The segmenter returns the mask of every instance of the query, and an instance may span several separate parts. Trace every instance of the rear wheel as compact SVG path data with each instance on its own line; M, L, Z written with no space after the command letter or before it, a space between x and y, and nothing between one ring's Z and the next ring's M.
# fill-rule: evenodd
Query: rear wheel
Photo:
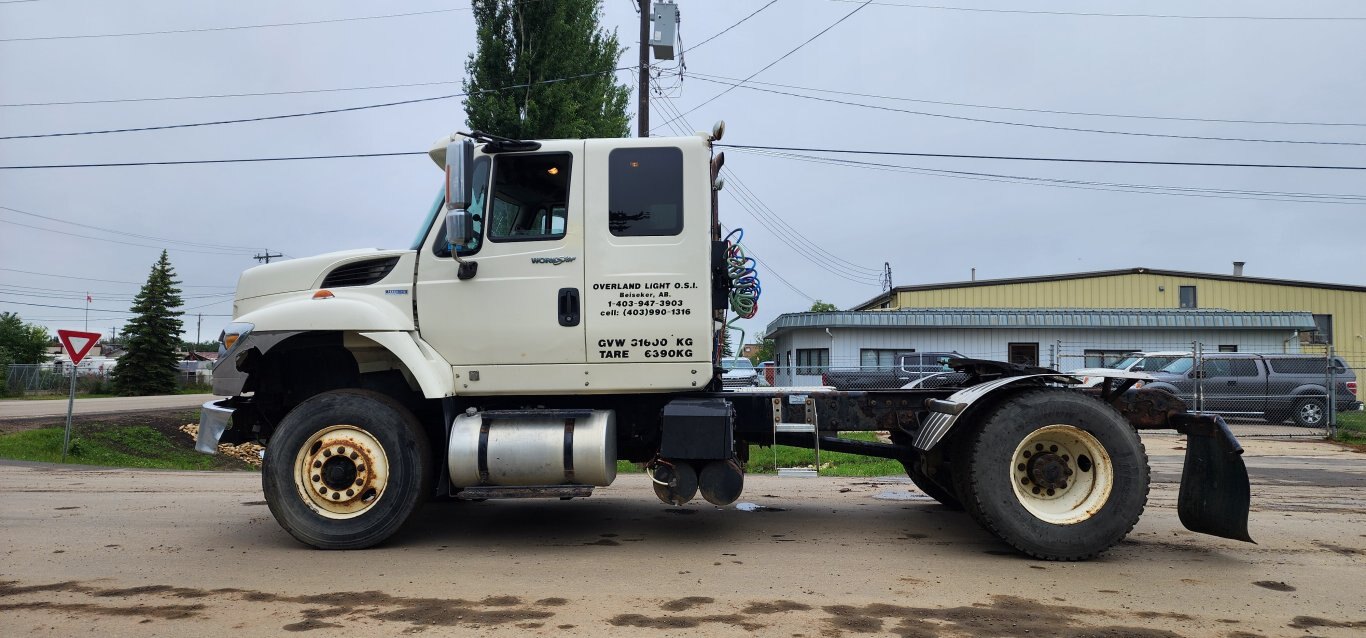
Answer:
M1111 407L1075 391L1056 388L1039 388L1022 391L1008 398L988 413L962 441L955 475L963 505L976 520L1008 544L1033 557L1049 560L1079 560L1093 557L1122 540L1135 525L1144 508L1149 486L1149 471L1146 454L1136 431Z
M267 503L278 523L299 541L320 549L361 549L380 543L397 531L431 492L432 481L429 443L420 424L406 408L383 394L362 390L349 389L326 392L303 401L283 418L271 438L262 468L262 481Z

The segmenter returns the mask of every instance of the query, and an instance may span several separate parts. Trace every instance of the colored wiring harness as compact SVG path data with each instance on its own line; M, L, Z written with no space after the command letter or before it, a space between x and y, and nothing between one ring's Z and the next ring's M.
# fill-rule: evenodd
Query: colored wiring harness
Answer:
M754 317L758 310L758 303L761 293L761 286L755 266L755 259L745 256L741 243L743 239L743 229L736 228L726 236L727 248L727 275L730 280L729 305L739 318L748 319Z

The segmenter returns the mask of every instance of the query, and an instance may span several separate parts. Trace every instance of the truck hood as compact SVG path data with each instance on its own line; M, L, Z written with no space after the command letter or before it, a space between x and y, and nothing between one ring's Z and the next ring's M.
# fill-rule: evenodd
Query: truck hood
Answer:
M402 249L384 250L373 248L335 252L256 266L244 271L238 281L236 299L241 300L274 294L306 290L318 287L327 273L342 264L383 257L403 255L413 251Z

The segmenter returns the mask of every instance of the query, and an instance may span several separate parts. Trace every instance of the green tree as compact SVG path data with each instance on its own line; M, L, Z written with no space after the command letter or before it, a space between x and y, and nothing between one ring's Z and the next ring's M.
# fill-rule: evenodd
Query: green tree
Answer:
M179 317L184 314L176 309L182 304L175 272L164 249L159 259L152 267L148 279L134 300L131 310L138 314L122 329L128 351L120 358L112 376L115 391L122 395L145 395L174 393L177 387L178 351L183 323Z
M614 71L622 51L615 33L600 28L601 0L556 0L552 2L526 2L522 0L472 0L478 47L468 58L463 89L468 95L464 102L470 128L516 139L623 137L629 134L630 118L625 111L631 94L628 86L616 84ZM568 81L540 84L536 82L574 77Z
M35 324L26 324L16 313L4 312L0 314L0 359L5 359L8 363L23 364L31 364L42 363L48 359L47 350L50 339L45 327Z
M776 361L776 343L774 339L768 338L762 338L760 346L755 355L751 357L753 362L757 364L766 361Z
M838 311L838 308L835 304L824 302L820 300L816 300L812 305L809 312L831 312Z

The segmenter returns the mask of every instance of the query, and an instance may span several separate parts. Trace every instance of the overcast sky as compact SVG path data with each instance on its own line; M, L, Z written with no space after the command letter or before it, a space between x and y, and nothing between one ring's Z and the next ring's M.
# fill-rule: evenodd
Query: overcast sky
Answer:
M1230 123L1054 114L884 99L757 85L762 88L903 110L1049 126L1165 135L1355 143L1346 145L1226 141L1082 132L968 121L860 107L737 88L685 116L693 131L726 120L726 143L940 153L1216 162L1366 166L1366 4L1351 1L1127 2L944 0L953 7L1214 16L1355 17L1334 21L1073 16L910 8L914 0L878 0L755 77L754 81L899 98L1024 109L1189 118L1358 124L1354 126ZM751 336L780 313L808 309L810 296L848 307L880 293L876 272L888 261L897 285L985 278L1143 267L1229 273L1232 260L1247 261L1247 275L1357 284L1366 282L1366 205L1236 199L1251 195L1187 191L1200 197L1089 190L822 164L729 151L726 166L766 208L824 251L795 249L736 202L733 182L721 199L723 224L746 228L746 243L766 264L760 315L746 324ZM89 328L106 332L122 320L134 292L145 277L163 242L105 232L98 228L205 245L165 245L183 282L188 313L204 313L202 337L211 340L228 320L231 288L255 252L268 249L296 257L355 247L407 247L438 186L441 174L425 156L186 166L0 170L0 205L75 223L73 226L0 209L0 308L54 328L81 328L82 311L36 305L82 307L86 289L94 297ZM457 93L474 34L470 12L461 10L397 18L161 35L0 42L0 104L291 91L447 81L433 86L231 98L0 107L0 136L178 124L340 108ZM458 98L347 113L175 130L0 141L0 166L418 151L465 124ZM356 0L206 3L160 0L41 0L0 4L0 39L192 29L358 17L467 7L466 0L373 3ZM1241 191L1366 195L1366 171L1346 171L1062 164L987 160L844 156L884 164L1021 177ZM689 73L744 79L860 6L833 0L782 0L685 57ZM701 42L769 2L681 0L683 46ZM691 110L728 87L663 70L652 121L660 135L669 109ZM603 19L628 48L621 65L634 64L637 18L630 0L608 0ZM46 232L28 225L146 245L133 246ZM854 282L831 273L835 258L852 264ZM186 336L196 337L196 317L189 316ZM634 87L633 71L617 77Z

